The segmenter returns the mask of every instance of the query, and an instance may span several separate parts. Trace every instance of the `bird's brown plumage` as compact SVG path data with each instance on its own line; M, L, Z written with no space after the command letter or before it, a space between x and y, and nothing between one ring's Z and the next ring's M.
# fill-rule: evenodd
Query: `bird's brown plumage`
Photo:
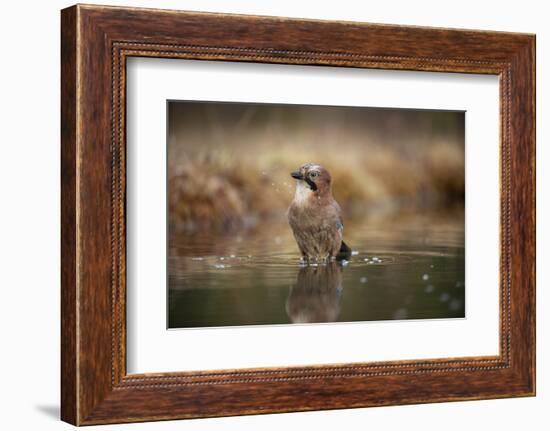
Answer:
M337 256L343 246L347 247L342 240L343 226L340 207L332 196L331 187L332 180L329 172L320 165L307 164L291 174L297 181L295 196L288 210L288 220L303 257L308 260L324 260Z

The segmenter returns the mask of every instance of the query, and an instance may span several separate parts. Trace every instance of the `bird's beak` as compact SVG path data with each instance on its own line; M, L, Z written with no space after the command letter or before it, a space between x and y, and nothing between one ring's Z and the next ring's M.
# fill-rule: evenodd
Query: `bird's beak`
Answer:
M304 177L303 176L300 172L301 171L294 171L289 175L294 178L298 180L303 180Z

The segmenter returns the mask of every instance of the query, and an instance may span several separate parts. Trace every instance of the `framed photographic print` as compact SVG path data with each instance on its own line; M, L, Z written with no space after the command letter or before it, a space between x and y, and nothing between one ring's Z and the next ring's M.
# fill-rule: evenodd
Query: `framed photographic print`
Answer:
M62 10L62 401L62 420L81 425L527 396L535 395L535 36L527 34L430 28L81 5Z

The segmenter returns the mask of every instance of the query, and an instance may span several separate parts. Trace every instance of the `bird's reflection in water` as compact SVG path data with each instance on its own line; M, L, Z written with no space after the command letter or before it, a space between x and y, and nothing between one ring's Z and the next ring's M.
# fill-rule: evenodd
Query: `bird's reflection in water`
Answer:
M314 266L305 266L300 268L298 272L296 284L291 289L286 304L286 311L292 323L309 323L332 322L337 320L340 310L340 305L343 287L342 284L342 267L336 262L331 262L324 265Z

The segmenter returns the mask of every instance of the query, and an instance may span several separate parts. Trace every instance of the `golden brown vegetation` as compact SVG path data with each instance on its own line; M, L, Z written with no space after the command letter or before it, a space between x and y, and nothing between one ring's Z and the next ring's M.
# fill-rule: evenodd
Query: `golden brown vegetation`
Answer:
M462 117L455 113L449 113L459 119L440 132L435 125L448 120L439 113L404 119L388 110L387 115L392 121L377 124L382 115L369 122L353 121L328 125L321 118L312 124L311 117L287 118L272 112L256 124L249 119L259 112L244 111L243 115L232 123L204 114L210 120L189 132L189 125L171 130L169 145L168 192L170 228L180 232L200 231L204 229L225 230L240 226L252 225L263 219L283 216L293 196L295 183L289 173L305 162L320 163L331 172L333 179L333 193L348 217L421 210L425 208L445 208L464 205L464 150ZM246 113L248 121L241 120ZM178 118L171 115L171 122Z

